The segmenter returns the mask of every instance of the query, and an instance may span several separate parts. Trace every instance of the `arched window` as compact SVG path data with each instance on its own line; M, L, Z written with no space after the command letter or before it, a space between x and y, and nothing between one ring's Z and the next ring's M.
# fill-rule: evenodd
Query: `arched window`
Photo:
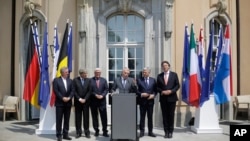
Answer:
M132 14L127 14L121 13L123 14L118 14L110 16L107 20L107 36L108 58L108 77L109 83L113 83L113 80L117 77L119 77L124 66L125 67L129 67L130 71L130 77L136 78L140 76L140 72L142 69L144 65L144 36L145 38L144 29L144 20L141 16Z

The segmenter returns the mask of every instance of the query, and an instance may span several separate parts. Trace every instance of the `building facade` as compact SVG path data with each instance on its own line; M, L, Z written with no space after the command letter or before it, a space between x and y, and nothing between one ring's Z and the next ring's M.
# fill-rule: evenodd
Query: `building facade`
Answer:
M31 20L37 23L38 29L41 36L41 45L42 41L43 28L46 20L48 23L48 40L50 45L53 45L54 27L56 23L61 43L63 34L67 19L73 23L73 70L71 78L78 76L78 68L86 68L89 72L89 77L93 76L94 68L99 67L102 69L102 76L106 78L111 86L114 78L120 75L122 68L126 66L131 69L131 77L136 78L140 76L140 72L144 66L148 66L152 69L151 74L154 78L161 72L161 68L160 64L162 60L168 60L171 65L171 70L177 72L181 83L181 77L183 60L184 38L184 31L185 25L189 26L193 23L197 39L198 38L200 27L204 28L204 37L205 55L208 48L211 22L215 21L215 35L218 35L219 27L220 23L224 27L229 23L231 36L230 38L232 49L233 95L237 95L250 94L250 88L247 84L248 77L247 73L250 69L247 64L250 57L248 53L250 50L248 46L250 42L248 38L249 31L247 27L250 19L247 6L250 2L247 0L236 1L232 0L143 0L19 0L0 0L0 36L0 55L1 57L0 62L1 66L0 70L2 78L0 82L0 100L5 95L15 95L20 97L21 103L21 119L26 120L35 118L36 114L29 105L22 99L24 83L24 71L27 41L28 29ZM177 102L176 119L176 125L181 126L186 124L194 114L195 108L188 106L182 102L181 99ZM224 119L232 119L233 109L232 102L219 106L219 118ZM154 118L156 126L161 126L161 113L159 104L156 101ZM50 72L52 72L52 57L50 54ZM216 43L213 51L216 55ZM181 96L181 89L177 92Z

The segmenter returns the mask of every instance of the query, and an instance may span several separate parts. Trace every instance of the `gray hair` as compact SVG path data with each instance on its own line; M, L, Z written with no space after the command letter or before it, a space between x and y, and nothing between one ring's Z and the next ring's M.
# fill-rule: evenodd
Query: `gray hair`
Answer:
M87 70L81 68L80 70L79 68L79 74L86 73L87 73Z
M144 66L143 71L145 70L149 72L151 72L151 69L149 67L145 67Z
M68 70L68 67L64 66L60 69L60 73L62 73L66 70Z
M99 71L101 71L101 68L95 68L94 72Z

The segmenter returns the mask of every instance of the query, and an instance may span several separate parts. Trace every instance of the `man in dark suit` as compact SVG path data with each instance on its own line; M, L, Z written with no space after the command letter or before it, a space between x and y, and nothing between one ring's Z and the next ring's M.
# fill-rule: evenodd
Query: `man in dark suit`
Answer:
M73 81L73 85L75 92L74 98L75 114L75 120L76 134L76 138L82 137L81 136L82 132L82 114L83 116L83 124L85 136L88 138L90 138L89 124L89 109L91 90L91 86L90 79L87 78L87 71L83 69L79 69L79 76L74 79Z
M62 133L63 135L63 139L70 140L72 140L71 139L68 134L69 128L69 122L71 110L72 102L72 98L74 95L74 89L72 84L72 80L69 77L69 71L67 67L62 67L60 70L61 76L54 79L53 82L53 89L56 96L55 104L56 110L56 132L57 140L60 141L62 140ZM62 129L62 121L64 121L63 128L63 132Z
M125 67L126 68L123 68L122 72L121 77L116 78L114 81L112 88L112 93L136 93L137 89L135 82L133 78L129 77L130 72L129 68Z
M100 114L102 124L103 136L108 137L109 137L107 127L107 115L106 100L106 96L108 92L108 84L106 79L102 77L101 76L101 70L100 68L96 68L94 72L94 77L91 78L91 87L92 91L91 95L91 103L90 105L92 117L93 123L93 127L95 131L95 136L99 136L99 128L98 115L98 111Z
M165 135L164 137L167 138L172 138L174 127L174 118L176 106L176 101L178 101L177 92L180 86L178 76L176 73L169 70L170 66L170 63L167 61L162 61L161 66L163 70L163 72L157 75L157 90L160 94L160 102L162 113L163 123Z
M156 137L156 136L153 132L153 113L154 103L154 99L157 94L157 87L155 78L149 77L151 71L150 68L146 67L145 67L142 72L142 77L137 79L138 92L137 92L139 100L140 110L140 137L142 137L144 136L145 126L145 117L147 113L148 121L148 135L152 137Z

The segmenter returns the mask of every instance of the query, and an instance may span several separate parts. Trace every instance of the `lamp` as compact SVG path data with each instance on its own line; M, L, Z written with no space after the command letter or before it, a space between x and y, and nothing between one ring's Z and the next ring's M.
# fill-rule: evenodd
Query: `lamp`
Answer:
M79 31L79 35L81 39L86 37L86 31Z
M170 38L172 33L172 31L165 31L164 35L165 33L165 38Z

